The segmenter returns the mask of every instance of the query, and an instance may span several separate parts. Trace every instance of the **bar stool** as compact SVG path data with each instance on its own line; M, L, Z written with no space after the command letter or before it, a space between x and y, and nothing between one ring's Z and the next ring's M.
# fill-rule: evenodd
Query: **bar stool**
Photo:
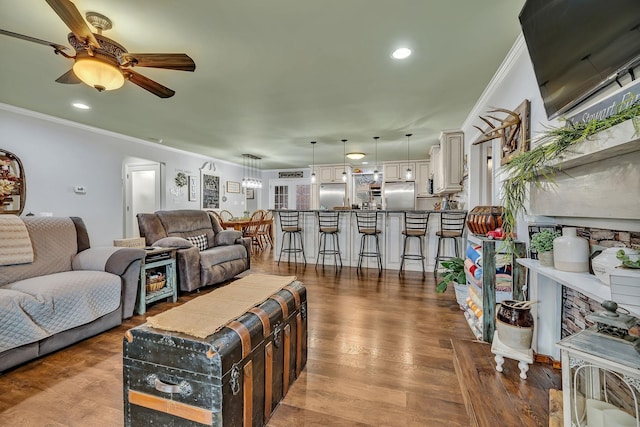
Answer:
M280 211L279 216L281 229L283 233L280 253L278 263L279 264L283 253L287 253L287 262L290 262L291 254L294 253L294 262L297 262L297 254L301 253L306 266L306 258L304 252L302 229L299 224L300 222L300 211ZM288 247L284 249L284 242L288 237ZM296 244L298 239L300 247Z
M458 239L462 237L464 230L467 212L440 212L440 230L435 233L438 238L437 252L435 258L434 275L437 275L437 270L439 265L442 260L446 260L454 258L451 256L440 256L441 248L444 252L443 246L445 239L453 239L456 258L461 256L459 250Z
M339 211L316 211L318 221L320 236L316 266L316 268L319 262L321 254L322 256L322 264L324 267L324 262L325 256L334 256L334 265L338 268L338 259L340 263L340 267L342 267L342 263L340 251L338 234L339 230ZM327 249L327 237L330 237L332 242L332 248Z
M376 257L380 275L382 272L382 264L379 243L379 235L382 233L379 225L379 217L378 212L355 212L358 230L361 235L361 243L358 262L357 270L360 271L362 263L363 257ZM367 240L370 240L372 237L375 241L375 251L369 251L365 250L367 246Z
M402 232L404 239L403 251L401 257L401 263L398 275L401 275L405 263L405 259L421 260L423 277L425 276L425 258L423 250L424 237L426 236L429 217L429 212L407 212L404 213L404 229ZM408 242L410 238L417 238L419 246L419 254L413 254L407 253Z

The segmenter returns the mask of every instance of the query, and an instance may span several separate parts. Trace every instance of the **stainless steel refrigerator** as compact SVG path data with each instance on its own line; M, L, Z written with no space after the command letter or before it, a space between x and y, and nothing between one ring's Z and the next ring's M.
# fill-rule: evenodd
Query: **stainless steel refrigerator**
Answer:
M415 209L415 182L411 181L412 182L385 182L383 186L383 192L384 208L388 210L411 210Z
M319 191L319 203L320 209L331 209L337 206L346 206L347 202L346 197L346 183L326 183L320 184Z

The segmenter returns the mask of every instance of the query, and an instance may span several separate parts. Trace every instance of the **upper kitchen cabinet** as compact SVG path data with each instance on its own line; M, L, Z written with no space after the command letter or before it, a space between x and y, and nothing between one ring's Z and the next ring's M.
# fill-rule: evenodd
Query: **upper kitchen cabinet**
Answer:
M433 195L429 190L429 180L431 177L431 169L429 161L417 161L416 164L416 173L415 178L416 186L416 197L428 197Z
M431 160L431 172L433 176L434 194L440 195L456 193L462 191L463 164L464 146L464 135L462 131L442 131L440 138L440 145L432 146L430 150Z
M414 181L416 176L416 162L383 162L383 177L385 182L412 181ZM411 169L412 175L410 179L406 179L406 173L407 169Z
M319 183L334 183L343 182L343 171L350 175L350 166L346 164L346 170L344 165L325 165L317 167L319 170Z

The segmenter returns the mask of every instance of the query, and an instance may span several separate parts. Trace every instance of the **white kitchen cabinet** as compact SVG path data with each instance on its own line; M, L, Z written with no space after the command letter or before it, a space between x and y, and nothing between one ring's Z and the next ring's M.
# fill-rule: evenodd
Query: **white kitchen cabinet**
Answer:
M429 191L429 180L431 177L431 169L429 161L417 161L416 164L415 176L416 194L417 197L428 197L432 195Z
M328 183L343 182L342 177L345 169L348 175L350 172L350 168L347 164L346 169L344 165L327 165L319 167L319 182L324 183Z
M383 177L385 182L408 181L414 181L416 172L416 162L384 162L383 165ZM406 179L406 172L409 167L412 171L412 175L411 179Z
M434 180L434 194L440 195L456 193L462 191L462 187L464 146L464 135L462 131L441 131L440 146L432 146L430 150L431 160L431 167Z

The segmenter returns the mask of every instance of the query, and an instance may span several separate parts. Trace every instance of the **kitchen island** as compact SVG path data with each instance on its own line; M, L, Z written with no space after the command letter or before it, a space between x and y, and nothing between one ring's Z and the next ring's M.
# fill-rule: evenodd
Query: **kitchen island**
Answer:
M380 250L384 269L399 270L403 246L404 210L376 210L380 216ZM374 212L363 210L340 210L339 231L338 236L343 266L357 266L361 240L356 221L356 212ZM300 216L305 256L308 264L315 264L320 236L316 214L317 210L300 210ZM426 238L424 242L425 267L428 272L433 271L438 239L435 234L440 228L440 211L434 210L414 210L410 212L430 212ZM282 243L283 234L280 226L278 210L273 210L274 216L274 260L278 260ZM405 269L412 271L422 271L420 261L407 259L405 263ZM363 268L378 268L376 259L364 257L362 264ZM418 239L409 239L408 253L419 253ZM447 241L445 255L453 255L453 243ZM325 257L325 267L334 267L333 257ZM461 257L464 255L464 242L460 242ZM463 210L449 210L446 212L466 212ZM302 263L302 257L298 254L297 262ZM375 250L372 242L368 250ZM283 254L282 262L286 262L286 254Z

